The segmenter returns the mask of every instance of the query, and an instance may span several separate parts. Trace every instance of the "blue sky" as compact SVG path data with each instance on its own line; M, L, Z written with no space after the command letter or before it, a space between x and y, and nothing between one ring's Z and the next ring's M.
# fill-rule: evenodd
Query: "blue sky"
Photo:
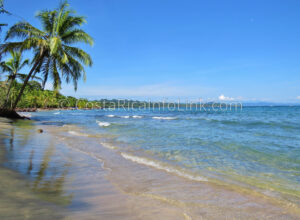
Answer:
M283 102L300 102L300 1L256 0L221 0L217 1L183 0L69 0L70 5L80 14L87 16L88 24L83 27L95 39L95 45L91 48L84 48L91 54L94 61L93 67L87 69L87 82L79 82L79 90L75 93L71 85L63 85L62 93L79 97L102 98L124 98L145 99L174 98L191 99L202 98L206 100L211 99ZM60 1L24 0L6 0L6 9L39 27L39 21L33 16L38 10L55 8ZM12 16L8 17L0 16L11 24L19 20L19 17Z

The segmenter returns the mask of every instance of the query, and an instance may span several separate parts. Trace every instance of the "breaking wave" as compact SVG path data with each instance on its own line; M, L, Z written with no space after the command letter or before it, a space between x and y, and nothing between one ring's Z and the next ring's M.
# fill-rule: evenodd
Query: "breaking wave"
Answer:
M166 172L174 174L191 180L198 181L206 181L208 180L204 177L191 174L185 172L180 170L173 167L168 166L157 161L151 160L149 159L136 156L130 155L126 153L121 153L122 157L133 162L144 165L152 167L157 169L166 171Z
M107 127L111 125L109 122L106 122L96 121L99 126L102 127Z
M160 117L156 116L151 118L154 118L152 119L163 120L174 120L178 118L174 117Z
M106 148L109 149L113 150L117 148L116 147L111 145L111 144L101 142L101 145Z
M132 118L136 118L139 119L143 117L144 116L135 115L133 116L132 117Z
M87 134L75 131L68 131L69 134L76 136L89 137L89 134Z

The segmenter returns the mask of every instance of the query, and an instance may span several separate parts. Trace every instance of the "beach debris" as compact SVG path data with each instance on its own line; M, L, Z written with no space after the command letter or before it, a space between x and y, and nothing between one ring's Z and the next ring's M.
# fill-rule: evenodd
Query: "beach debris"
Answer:
M37 129L38 133L43 133L43 129L38 129L38 131Z

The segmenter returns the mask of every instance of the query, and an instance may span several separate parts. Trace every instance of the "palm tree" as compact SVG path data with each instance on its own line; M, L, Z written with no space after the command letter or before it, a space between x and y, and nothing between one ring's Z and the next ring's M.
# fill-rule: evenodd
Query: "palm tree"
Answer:
M1 62L0 65L0 70L1 68L2 72L6 72L8 73L6 82L8 83L8 88L6 94L6 98L4 102L4 108L7 104L9 99L11 89L13 84L16 79L20 79L23 80L27 77L26 76L25 74L21 74L20 71L22 68L29 64L29 60L28 59L24 60L23 59L21 52L11 51L11 58L9 59L5 62Z
M23 40L19 42L12 42L6 43L0 47L0 52L5 53L10 50L33 50L34 56L31 70L29 72L13 105L13 110L16 107L30 78L37 73L41 72L44 78L44 84L50 77L53 81L53 86L56 90L60 89L61 79L64 78L68 84L72 80L76 91L77 87L77 81L83 76L85 80L85 71L83 65L90 66L92 65L92 59L85 51L77 47L73 46L73 44L82 43L93 45L93 39L79 27L86 22L85 18L81 16L76 16L74 11L69 9L69 5L66 0L56 10L52 11L45 10L38 13L37 18L42 22L42 30L34 27L27 22L20 22L12 26L8 31L6 36L6 40L17 37Z

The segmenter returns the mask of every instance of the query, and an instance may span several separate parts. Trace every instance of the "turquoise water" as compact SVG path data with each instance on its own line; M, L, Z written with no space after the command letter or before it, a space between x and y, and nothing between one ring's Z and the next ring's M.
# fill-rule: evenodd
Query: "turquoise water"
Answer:
M266 194L283 197L299 204L300 197L300 107L244 107L244 109L228 111L200 111L195 109L188 111L184 109L172 111L154 109L150 110L90 110L56 111L32 113L32 118L43 124L52 124L60 126L69 125L76 125L81 129L81 133L69 131L71 135L100 134L104 135L103 143L108 143L121 151L137 157L124 157L140 163L137 158L147 158L145 165L149 165L149 161L161 162L166 166L170 166L173 170L180 169L202 177L206 180L226 184L233 184L252 189L254 188Z

